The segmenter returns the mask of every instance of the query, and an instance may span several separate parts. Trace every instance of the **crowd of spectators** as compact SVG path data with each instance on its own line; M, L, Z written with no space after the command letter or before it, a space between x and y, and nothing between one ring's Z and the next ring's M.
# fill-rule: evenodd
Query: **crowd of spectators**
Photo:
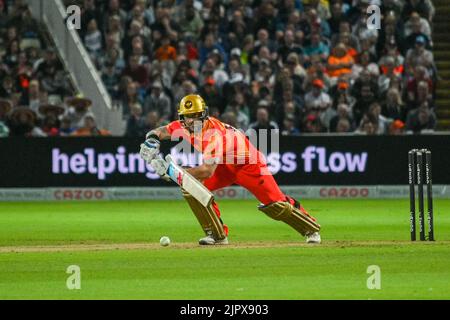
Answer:
M110 134L105 130L98 129L93 115L90 111L93 102L84 97L75 94L69 75L51 43L48 35L32 16L24 0L0 0L0 137L15 136L40 137L53 136L81 136Z
M312 133L400 134L436 129L434 97L437 73L433 58L432 21L435 10L430 0L206 0L65 0L66 5L76 4L82 8L82 27L79 34L110 95L120 106L127 125L125 136L143 136L148 130L177 118L177 104L184 95L197 92L206 100L211 115L245 131L249 129L280 129L285 136ZM381 29L368 28L367 6L377 4L381 10ZM3 56L3 66L15 50L8 32L5 36L7 52ZM42 87L42 78L37 79Z

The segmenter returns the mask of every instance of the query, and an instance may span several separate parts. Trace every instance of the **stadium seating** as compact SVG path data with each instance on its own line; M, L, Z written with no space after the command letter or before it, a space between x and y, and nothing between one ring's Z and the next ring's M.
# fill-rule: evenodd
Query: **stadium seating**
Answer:
M126 136L142 136L147 130L176 119L177 103L183 95L195 92L201 94L209 105L211 114L240 129L258 128L279 129L285 135L341 133L352 134L396 134L432 132L450 127L450 97L447 90L450 64L447 52L445 11L449 8L445 1L436 1L437 15L431 0L391 0L387 1L369 0L218 1L120 0L64 0L65 5L79 5L82 9L82 22L79 35L115 105L121 107ZM59 135L60 121L68 122L70 108L61 103L66 110L49 123L37 112L36 128L41 128L41 135ZM20 49L43 47L33 34L32 18L21 22ZM3 66L13 63L15 47L8 23L3 23ZM381 5L381 29L368 28L368 4ZM53 88L64 102L65 96L74 94L73 90ZM14 3L3 13L14 17ZM80 121L71 124L73 130L80 129L84 124ZM11 126L11 120L4 118L3 125ZM37 78L41 87L47 83L41 78ZM77 116L92 115L88 110ZM11 110L19 105L13 100ZM24 83L25 79L19 78L18 83Z

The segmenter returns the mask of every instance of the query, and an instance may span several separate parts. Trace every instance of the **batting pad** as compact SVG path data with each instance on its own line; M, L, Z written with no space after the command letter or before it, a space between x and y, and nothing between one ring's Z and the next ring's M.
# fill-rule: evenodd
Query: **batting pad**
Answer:
M264 206L260 206L257 208L273 219L285 222L297 231L304 236L309 235L320 230L320 225L315 222L310 216L306 215L296 208L287 202L277 202Z
M216 214L214 210L212 205L212 201L205 207L189 193L186 190L182 189L183 197L185 198L204 231L206 235L212 235L215 240L221 240L226 238L222 223L219 218Z

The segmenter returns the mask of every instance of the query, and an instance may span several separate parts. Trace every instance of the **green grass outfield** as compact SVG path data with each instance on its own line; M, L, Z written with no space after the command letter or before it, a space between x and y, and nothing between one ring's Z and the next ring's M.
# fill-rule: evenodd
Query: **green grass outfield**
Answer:
M450 200L435 199L436 242L409 242L409 200L305 200L304 205L322 224L323 245L306 245L301 237L283 223L272 220L256 209L257 201L220 201L224 220L230 227L230 246L201 247L196 244L202 232L188 206L182 201L48 203L0 203L0 299L220 299L450 299ZM68 265L78 265L81 269L81 290L68 290L66 285ZM366 285L368 277L367 268L372 265L380 266L381 273L381 290L369 290ZM164 235L170 236L172 243L169 247L160 247L159 238Z

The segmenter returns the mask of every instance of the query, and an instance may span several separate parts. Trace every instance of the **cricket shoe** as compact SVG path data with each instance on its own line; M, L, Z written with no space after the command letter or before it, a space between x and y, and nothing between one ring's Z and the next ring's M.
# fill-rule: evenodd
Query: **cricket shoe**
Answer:
M306 236L306 242L309 244L320 244L321 242L321 237L319 233L320 232L315 232L311 234Z
M214 239L214 237L210 235L200 239L199 242L200 245L227 245L228 243L228 239L227 237L223 238L225 239L219 240Z

